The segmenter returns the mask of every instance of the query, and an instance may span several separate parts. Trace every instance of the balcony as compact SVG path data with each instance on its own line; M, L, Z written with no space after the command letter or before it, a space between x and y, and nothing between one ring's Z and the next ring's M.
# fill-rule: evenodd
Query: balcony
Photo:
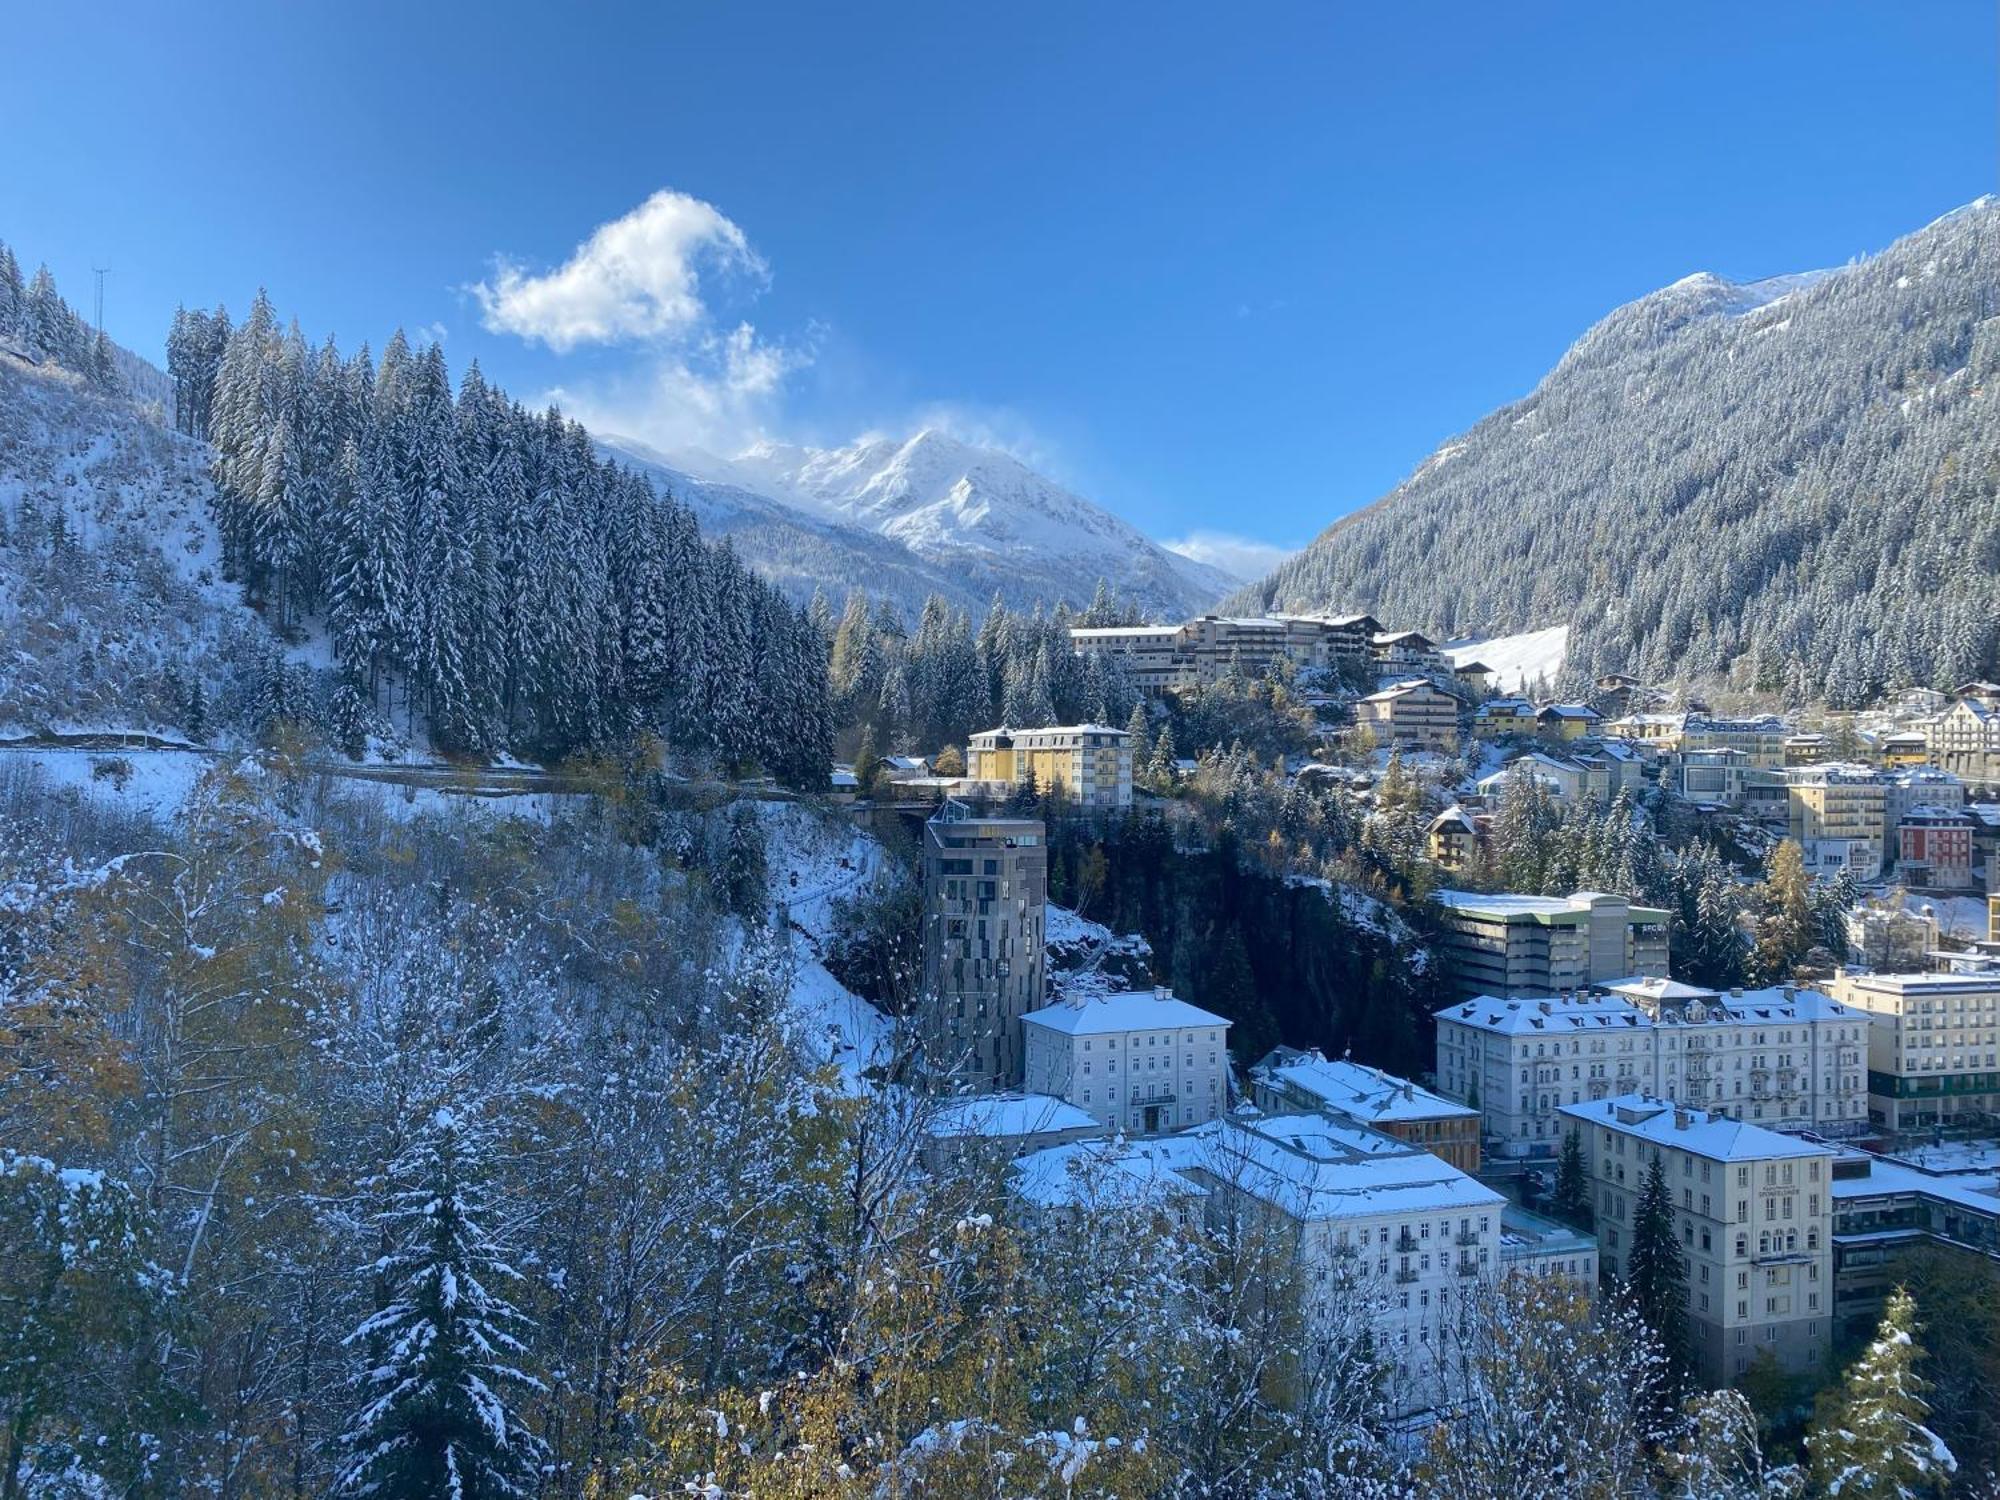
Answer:
M1406 1231L1399 1233L1394 1248L1399 1252L1407 1253L1414 1252L1418 1249L1418 1241Z
M1407 1268L1402 1268L1395 1273L1394 1280L1399 1284L1406 1284L1414 1282L1418 1279L1418 1273L1414 1270Z
M1460 1231L1455 1237L1455 1243L1460 1247L1475 1246L1479 1243L1479 1236L1477 1232L1470 1229Z
M1461 1258L1456 1265L1456 1273L1461 1277L1469 1277L1476 1276L1479 1272L1479 1267L1476 1262L1468 1258Z

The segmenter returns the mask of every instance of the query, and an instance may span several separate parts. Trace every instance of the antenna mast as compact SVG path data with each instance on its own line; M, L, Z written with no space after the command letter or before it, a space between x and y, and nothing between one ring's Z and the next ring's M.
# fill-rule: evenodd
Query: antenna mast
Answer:
M113 268L93 266L92 270L96 279L95 290L95 313L96 333L101 340L103 333L104 278Z

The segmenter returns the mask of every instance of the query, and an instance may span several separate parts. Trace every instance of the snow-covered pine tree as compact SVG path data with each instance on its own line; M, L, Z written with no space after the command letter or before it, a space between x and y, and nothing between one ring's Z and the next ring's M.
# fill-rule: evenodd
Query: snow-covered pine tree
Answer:
M1656 1153L1648 1165L1630 1232L1630 1248L1625 1264L1620 1296L1650 1328L1662 1350L1677 1368L1685 1368L1688 1354L1686 1259L1675 1233L1672 1199L1661 1157Z
M1550 1202L1550 1210L1558 1219L1584 1230L1591 1229L1593 1215L1588 1178L1578 1128L1572 1127L1566 1132L1558 1159L1556 1178Z
M519 1280L489 1228L486 1180L490 1139L476 1120L439 1106L389 1169L375 1220L390 1249L368 1269L386 1288L389 1298L344 1341L362 1357L355 1383L361 1402L341 1440L348 1459L337 1482L340 1492L351 1495L476 1500L531 1495L542 1447L511 1404L523 1393L544 1388L523 1366L528 1319L502 1293L503 1283Z
M1851 1367L1838 1391L1825 1393L1806 1441L1816 1485L1829 1497L1909 1500L1941 1493L1957 1469L1956 1457L1926 1424L1928 1384L1915 1371L1922 1357L1915 1303L1905 1288L1896 1287L1888 1299L1875 1339Z

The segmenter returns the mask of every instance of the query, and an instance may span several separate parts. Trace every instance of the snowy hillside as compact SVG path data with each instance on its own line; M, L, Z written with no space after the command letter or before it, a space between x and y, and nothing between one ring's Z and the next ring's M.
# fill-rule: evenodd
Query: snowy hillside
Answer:
M114 727L199 736L230 718L249 674L258 671L276 645L234 586L222 581L212 521L206 446L175 435L126 400L101 394L67 371L0 354L0 734Z
M813 577L831 593L852 585L896 594L920 580L983 606L997 592L1011 604L1088 602L1099 577L1158 618L1181 618L1209 607L1237 581L1212 566L1170 552L1118 518L998 450L967 444L934 429L904 440L869 439L835 450L762 443L731 460L696 452L669 457L623 438L605 438L605 445L650 468L673 490L719 520L757 535L752 561L776 578L815 572L784 555L789 540L804 557L877 566L885 557L900 563L885 574L859 570L844 578ZM780 534L785 521L796 531L792 539Z
M1620 670L1654 682L1721 678L1747 688L1849 707L1888 687L1925 683L1941 687L1994 673L2000 641L1992 607L1993 560L2000 545L2000 453L1993 394L2000 364L2000 199L1984 198L1905 237L1878 255L1833 270L1740 281L1699 272L1614 310L1581 337L1534 390L1447 442L1383 499L1339 521L1230 608L1356 608L1445 637L1532 630L1568 622L1563 668L1574 681Z
M1566 625L1511 635L1449 642L1442 649L1454 666L1478 661L1496 673L1496 689L1503 692L1524 692L1538 680L1553 684L1561 672L1565 658L1569 629Z

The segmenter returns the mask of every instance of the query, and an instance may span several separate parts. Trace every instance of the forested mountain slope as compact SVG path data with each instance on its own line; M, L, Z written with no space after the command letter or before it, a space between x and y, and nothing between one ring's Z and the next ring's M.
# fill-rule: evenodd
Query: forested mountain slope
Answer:
M1740 685L1852 705L1880 687L1950 683L1995 670L1995 576L2000 567L2000 389L2000 201L1988 197L1943 218L1872 258L1831 272L1740 285L1698 274L1616 310L1582 338L1528 398L1498 410L1444 446L1385 498L1334 525L1268 579L1231 601L1236 608L1361 609L1447 637L1569 625L1568 670L1574 678L1617 669L1660 680L1729 677Z

